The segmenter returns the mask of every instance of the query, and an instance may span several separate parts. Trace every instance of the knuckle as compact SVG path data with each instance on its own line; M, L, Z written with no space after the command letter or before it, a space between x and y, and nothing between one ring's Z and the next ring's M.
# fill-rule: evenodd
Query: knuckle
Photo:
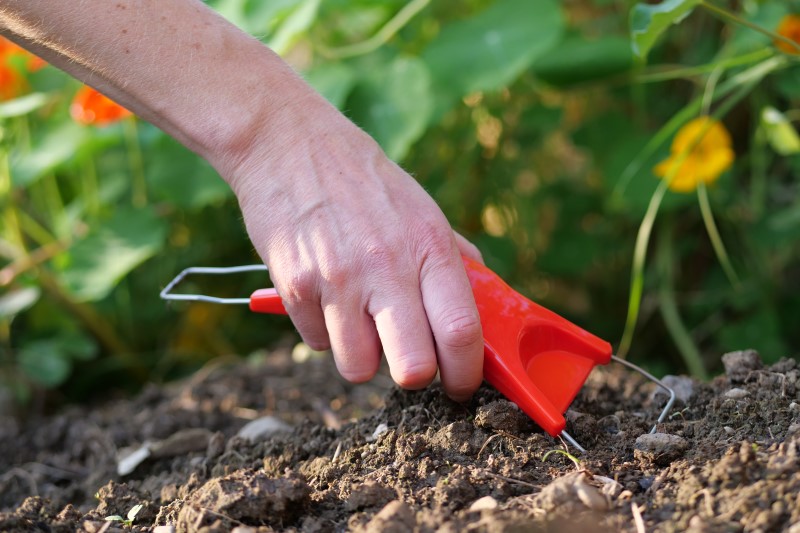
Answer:
M444 347L451 348L467 348L473 346L482 341L482 331L479 314L476 309L463 307L451 311L440 319L433 326L434 335L438 344Z
M421 255L426 258L434 258L449 257L453 250L454 244L453 237L448 227L442 227L429 225L422 230L419 236L419 243Z
M315 300L317 297L318 289L317 276L309 270L294 272L284 279L279 284L279 292L286 305L290 306Z

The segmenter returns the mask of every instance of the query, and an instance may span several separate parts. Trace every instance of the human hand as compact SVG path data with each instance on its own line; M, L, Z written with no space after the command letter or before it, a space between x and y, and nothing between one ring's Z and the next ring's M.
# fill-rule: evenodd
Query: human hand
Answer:
M413 178L385 157L378 144L328 104L310 97L277 134L273 128L263 142L254 141L229 180L237 195L250 238L270 271L271 278L301 336L312 349L332 349L339 373L353 383L371 379L378 369L382 345L395 383L405 388L418 389L430 384L438 368L445 391L455 400L466 400L480 384L482 375L483 340L478 313L460 255L481 261L480 252L464 238L454 233L437 205Z

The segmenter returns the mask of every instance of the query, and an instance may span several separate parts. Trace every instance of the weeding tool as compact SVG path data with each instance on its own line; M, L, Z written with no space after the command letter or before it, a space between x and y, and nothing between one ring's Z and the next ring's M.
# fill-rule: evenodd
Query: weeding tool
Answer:
M664 389L670 396L650 433L655 433L658 423L662 422L675 400L675 393L661 381L638 366L614 356L610 344L575 325L553 312L533 302L511 288L494 271L465 257L464 265L472 287L481 320L484 338L484 379L517 405L552 437L560 436L581 452L586 451L566 431L565 413L594 367L616 361L640 373ZM287 314L280 297L274 288L258 289L248 298L222 298L204 295L172 293L174 287L190 274L227 274L268 270L263 264L232 267L189 267L179 274L161 292L160 297L165 300L198 301L226 304L247 304L254 313Z

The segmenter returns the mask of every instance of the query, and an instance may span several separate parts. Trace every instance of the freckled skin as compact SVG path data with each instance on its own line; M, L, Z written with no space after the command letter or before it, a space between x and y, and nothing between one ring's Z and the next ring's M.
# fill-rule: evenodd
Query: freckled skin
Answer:
M394 380L404 388L424 388L439 372L446 391L456 400L466 400L482 381L483 341L478 314L460 255L481 259L477 249L452 231L441 210L413 178L385 156L378 144L316 93L273 52L223 19L199 0L154 0L55 2L51 0L0 0L0 31L157 126L209 161L230 185L239 200L248 234L265 263L298 331L309 345L320 350L331 346L340 374L354 382L369 380L377 371L383 350ZM129 30L135 41L119 47L121 30Z

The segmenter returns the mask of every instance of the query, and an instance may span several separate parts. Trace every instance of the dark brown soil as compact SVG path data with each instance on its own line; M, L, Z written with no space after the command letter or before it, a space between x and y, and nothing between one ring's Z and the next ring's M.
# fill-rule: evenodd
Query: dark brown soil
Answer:
M327 358L295 365L287 353L277 352L260 363L214 364L188 381L168 388L151 387L135 399L92 409L71 408L53 417L22 422L3 419L0 428L0 531L239 531L492 531L800 531L800 365L789 359L765 369L752 351L725 357L727 374L706 384L672 377L681 398L655 436L645 436L666 400L653 386L619 366L595 370L568 414L570 432L590 451L576 460L564 453L562 442L545 435L524 415L490 387L483 387L468 406L452 403L436 385L422 392L399 392L384 375L367 385L351 386L339 380ZM249 438L237 434L249 421L268 416L260 432L248 427ZM130 524L122 521L139 504L141 508ZM133 471L119 475L118 460L127 455L121 466ZM150 456L136 460L131 451ZM281 432L281 420L291 427Z

